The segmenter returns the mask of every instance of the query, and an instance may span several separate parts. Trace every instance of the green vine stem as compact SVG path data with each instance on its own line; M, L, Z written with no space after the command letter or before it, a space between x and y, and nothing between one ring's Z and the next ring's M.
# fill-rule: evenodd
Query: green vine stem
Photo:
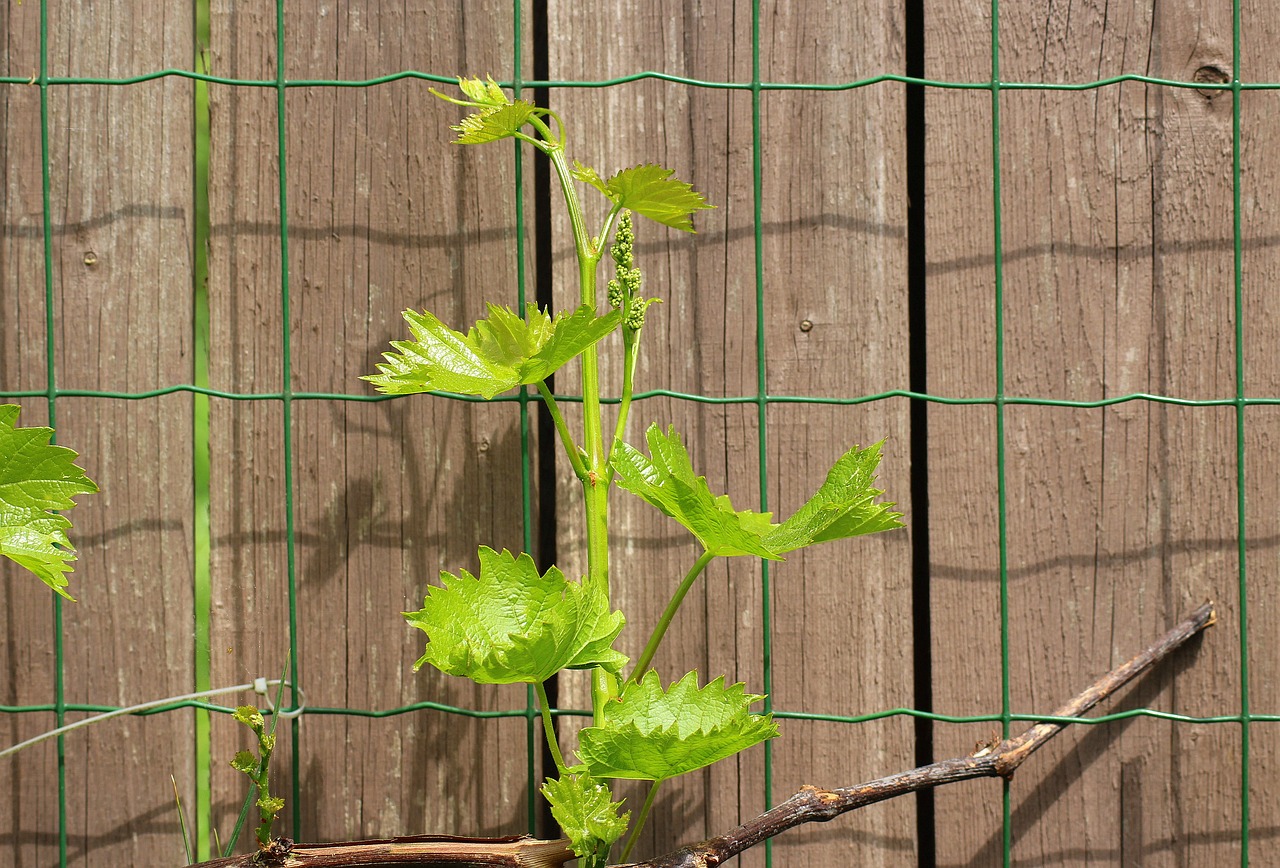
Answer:
M559 748L548 698L543 682L536 682L534 686L539 702L543 725L544 735L560 776L566 774L567 768Z
M653 659L662 640L677 612L684 598L696 580L715 556L705 550L688 572L668 604L653 631L629 679L638 682L651 665Z
M632 332L624 326L623 333L624 350L623 381L620 405L613 438L606 456L606 464L611 459L613 447L623 438L634 391L634 374L638 358L639 331Z
M643 829L659 788L662 782L660 779L652 783L629 838L620 859L625 863L638 840L639 836Z
M586 481L587 476L587 470L583 462L583 457L580 449L574 441L556 400L544 381L538 381L537 386L538 390L543 399L561 440L563 447L578 480Z

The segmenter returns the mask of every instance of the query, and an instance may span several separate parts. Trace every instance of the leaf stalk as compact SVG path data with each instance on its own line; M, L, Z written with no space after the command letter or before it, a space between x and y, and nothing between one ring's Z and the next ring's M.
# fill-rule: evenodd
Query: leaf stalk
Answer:
M688 572L677 589L655 627L631 675L628 680L638 683L640 679L649 668L660 644L686 595L696 580L715 556L715 555L705 550Z
M657 780L652 782L645 800L623 852L620 858L625 862L630 855L646 822L662 780Z
M534 686L538 697L543 725L543 732L559 774L564 775L568 771L556 739L554 724L544 682L536 682Z

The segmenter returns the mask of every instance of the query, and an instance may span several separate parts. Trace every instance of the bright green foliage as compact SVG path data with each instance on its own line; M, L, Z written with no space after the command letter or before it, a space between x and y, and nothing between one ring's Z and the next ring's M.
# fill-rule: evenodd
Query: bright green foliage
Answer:
M425 652L415 665L415 670L428 663L446 673L468 677L479 683L541 683L563 668L602 667L617 672L628 659L610 647L625 623L621 612L611 612L604 588L571 582L555 567L540 575L531 557L480 547L480 577L476 578L463 569L458 577L444 571L441 575L442 586L430 586L421 611L405 614L410 624L429 635Z
M73 461L77 454L70 449L49 444L54 430L44 427L17 428L18 405L0 405L0 553L37 575L45 584L67 599L72 599L65 589L75 556L66 532L72 522L53 511L74 508L73 495L95 493L99 489Z
M674 171L655 164L645 164L621 170L606 181L593 169L575 161L573 177L596 188L618 207L629 209L664 225L686 232L694 232L690 215L698 210L715 208L689 184L672 177Z
M895 504L873 502L885 492L874 487L882 442L863 449L856 447L845 453L830 470L822 486L794 515L765 535L764 542L771 550L781 554L813 544L903 527L900 513L890 511Z
M404 613L410 625L427 633L427 646L415 669L425 664L484 683L532 683L538 695L544 735L560 777L546 782L541 789L585 868L602 867L631 819L614 801L604 777L655 781L636 824L643 827L659 782L710 764L779 734L771 716L750 714L749 705L763 698L718 678L702 689L691 672L665 690L650 665L686 594L715 556L744 555L776 560L802 546L897 527L899 517L874 486L881 446L851 450L838 461L814 496L789 520L775 525L771 514L735 509L727 495L713 495L705 477L696 475L685 447L673 429L648 428L649 457L621 441L631 407L646 309L658 300L642 297L643 276L635 261L632 211L674 229L693 232L692 214L714 206L670 170L652 163L633 166L605 179L592 167L567 159L565 126L556 112L510 98L493 79L458 79L463 99L432 93L472 112L455 127L458 143L473 144L515 138L546 154L560 183L573 233L581 307L553 318L529 305L524 317L491 303L488 315L465 334L451 330L430 313L404 312L414 339L394 342L377 374L364 378L391 395L438 390L490 398L515 387L535 385L583 491L587 577L571 582L554 566L541 575L530 557L481 547L479 574L441 572L441 586L430 586L421 611ZM627 658L612 647L625 622L610 605L608 501L614 481L688 528L706 549L682 580L652 631L635 670L623 679ZM579 732L578 755L585 765L566 767L543 682L563 668L591 668L592 725ZM579 360L581 418L566 418L545 379L576 356ZM604 374L622 371L612 437L601 409ZM599 265L612 230L613 277L603 289L611 312L597 317ZM603 222L593 225L574 180L596 189L609 203ZM601 367L601 347L621 345L621 366ZM633 829L623 862L639 836ZM616 329L621 340L600 345ZM248 769L252 755L238 763Z
M250 705L237 707L233 715L234 720L248 727L256 732L263 730L265 723L264 717L258 708Z
M362 377L387 394L404 394L438 390L478 395L488 399L519 385L535 384L616 329L622 315L615 311L598 318L588 305L552 318L532 304L527 306L524 320L507 307L489 304L489 318L477 322L466 335L451 329L429 312L403 312L415 340L391 342L397 353L384 353L385 363L378 365L379 374Z
M672 427L665 435L657 425L648 428L647 438L652 458L648 458L629 445L620 443L615 449L611 464L620 477L619 484L688 528L709 552L719 556L750 555L777 560L780 556L764 545L761 532L772 527L770 515L734 509L727 495L716 496L711 493L705 476L695 476L687 451Z
M230 764L234 769L248 775L256 775L259 761L257 757L247 750L241 750L235 754Z
M687 451L673 428L665 435L654 425L646 432L652 459L622 443L616 450L611 464L620 477L619 484L687 527L710 553L719 556L748 554L778 560L785 553L813 544L901 527L901 513L890 511L895 504L874 502L884 492L873 487L880 458L880 442L865 449L854 447L834 464L821 488L795 514L780 525L773 524L771 514L734 510L726 495L712 496L704 476L695 476Z
M565 836L569 838L573 853L591 863L605 860L611 846L626 832L630 819L630 812L619 813L623 802L614 802L608 785L585 773L569 774L559 779L548 779L540 789L551 805L552 814Z
M478 78L467 79L459 77L458 82L460 88L470 101L479 104L499 107L510 103L505 93L492 77L487 76L485 82Z
M459 100L441 93L433 88L429 91L436 96L452 103L480 109L464 119L450 128L460 133L455 144L482 144L513 137L528 121L546 112L522 100L510 100L491 76L485 82L478 78L468 79L459 78L459 87L468 99Z
M746 693L741 683L726 687L722 676L699 690L695 672L688 673L664 692L657 673L651 669L639 682L628 682L619 700L604 706L604 725L585 728L580 732L578 754L593 776L658 781L696 770L778 735L778 729L771 715L752 715L749 706L765 697Z
M534 106L522 100L517 100L508 105L467 116L451 128L460 133L454 143L461 144L482 144L511 137L538 112Z

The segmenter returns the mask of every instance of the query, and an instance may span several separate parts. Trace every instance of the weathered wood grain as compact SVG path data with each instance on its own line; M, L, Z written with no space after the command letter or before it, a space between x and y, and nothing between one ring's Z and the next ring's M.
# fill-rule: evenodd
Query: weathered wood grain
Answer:
M60 388L139 392L191 380L191 86L172 78L129 87L55 86L48 90L54 349L54 383ZM81 602L63 605L64 696L68 703L126 705L187 692L192 679L191 460L191 399L180 394L135 401L64 397L56 402L57 439L82 453L79 461L103 490L73 511L73 538L80 554L70 590ZM194 799L189 712L114 722L68 736L65 745L68 863L141 864L182 857L170 774L188 804ZM0 304L4 325L0 377L4 390L47 388L44 241L41 195L40 90L33 86L6 85L0 93L5 132L0 164L5 193L0 203ZM49 9L49 75L116 77L187 63L191 44L190 15L146 15L137 4L111 1L83 10ZM58 772L53 746L42 746L3 761L0 784L6 804L1 861L14 865L57 864L59 847ZM29 576L6 566L3 583L7 624L0 665L8 703L41 704L54 702L54 622L49 593ZM32 75L39 69L39 4L7 4L0 17L6 44L4 75ZM52 713L6 719L4 739L30 737L55 725ZM44 399L23 399L22 425L49 422Z
M1277 93L1265 91L1243 94L1241 106L1242 221L1244 388L1248 397L1280 397L1280 365L1275 357L1280 331L1274 286L1280 266L1280 176L1280 130L1277 126ZM1246 541L1250 708L1254 713L1273 715L1280 709L1280 657L1274 652L1280 643L1280 601L1275 592L1275 578L1280 562L1280 490L1277 446L1280 442L1280 414L1274 406L1254 406L1245 412ZM1250 859L1259 865L1280 860L1280 729L1274 723L1252 725L1250 733ZM1280 31L1274 16L1265 4L1242 3L1241 79L1260 82L1280 82L1280 55L1275 49ZM1223 101L1226 95L1213 97L1214 102Z
M898 84L830 93L763 92L761 102L763 310L756 312L751 93L644 81L601 90L552 90L576 156L606 172L651 159L675 169L718 207L696 215L696 237L639 222L639 261L654 296L637 385L721 398L766 393L844 399L907 386L904 106ZM1095 401L1136 393L1229 400L1236 392L1230 93L1127 83L1079 93L1006 90L1000 97L1006 395ZM1237 714L1242 708L1235 409L1133 401L1100 408L1004 407L1011 710L1040 712L1209 595L1220 601L1219 628L1189 664L1138 682L1119 702L1200 716ZM422 643L401 621L439 570L473 566L476 544L521 548L519 408L418 398L388 402L294 401L291 426L299 671L312 707L386 709L425 699L477 709L523 708L524 691L484 689L409 668ZM287 116L291 390L357 394L410 305L466 327L491 299L516 302L512 148L448 146L457 109L431 100L422 81L369 87L289 89ZM50 88L57 385L138 391L191 381L191 84L174 78L124 87ZM81 556L64 628L68 701L117 704L186 691L192 682L190 397L180 394L142 401L60 398L57 429L104 490L73 513ZM1139 719L1066 732L1012 780L1013 861L1026 864L1185 865L1240 861L1242 729ZM526 722L417 713L382 719L311 713L282 737L277 788L299 767L303 798L282 819L308 839L526 831ZM911 704L910 540L904 533L822 547L769 569L774 706L852 715ZM244 394L280 393L285 382L275 90L212 85L211 385ZM932 404L929 413L934 707L945 714L989 714L1001 708L996 408ZM278 674L290 643L282 404L212 399L214 685ZM929 89L927 99L928 390L949 397L990 397L997 392L990 93ZM674 423L713 488L788 515L846 447L889 437L881 483L910 512L906 402L769 406L705 404L657 397L636 405L627 439L639 443L646 422ZM1200 82L1232 69L1230 4L1103 2L1002 8L1000 73L1004 81L1084 81L1128 71ZM396 4L347 0L287 8L285 73L292 79L362 79L403 70L509 76L514 46L509 3ZM194 804L189 711L114 723L67 740L71 863L176 864L182 855L167 773ZM648 69L719 81L751 78L750 4L549 4L552 79L599 79ZM43 390L47 386L38 87L0 87L0 390ZM760 70L767 81L838 82L902 70L902 11L762 3ZM1245 395L1275 398L1280 382L1272 291L1280 230L1274 94L1245 92L1242 115ZM1275 456L1280 412L1253 405L1244 411L1250 703L1256 714L1280 710L1279 620L1270 578L1280 564ZM51 5L50 74L123 76L191 63L191 15L117 0L74 11ZM692 668L764 686L761 567L746 559L711 566L656 663L667 679ZM901 718L855 726L787 721L772 754L775 800L807 783L844 784L913 766L911 722ZM697 552L682 530L620 494L613 571L632 655ZM765 808L763 750L666 786L636 856L725 830ZM902 799L860 816L786 834L772 845L785 864L898 864L916 857L914 805ZM17 866L57 861L57 755L44 745L0 766L0 852ZM38 704L54 698L49 592L5 568L1 703ZM1001 851L1001 784L979 782L936 795L938 865L994 865ZM990 79L989 6L952 0L926 6L927 76L981 82ZM277 71L274 10L214 0L211 72L267 80ZM1279 729L1261 722L1250 728L1251 861L1270 865L1280 848ZM25 77L39 69L38 3L0 4L0 72ZM246 737L227 717L214 716L213 824L227 834L245 787L225 763ZM1257 0L1244 3L1243 80L1280 81L1273 10ZM576 481L559 469L560 567L583 569ZM557 305L576 293L567 226L557 202L552 238ZM935 725L935 755L966 753L998 725ZM17 741L53 725L50 712L0 716L0 740ZM22 398L24 425L48 421L44 398ZM585 683L566 675L560 703L585 705ZM762 436L769 490L760 491Z
M1000 98L1003 221L1005 390L1008 395L1094 401L1140 392L1198 399L1231 397L1234 389L1229 96L1127 84L1080 93L1005 91ZM1227 633L1238 626L1234 410L1134 402L1096 409L1009 406L1004 410L1012 711L1035 711L1072 680L1108 665L1131 637L1169 622L1187 603L1210 596L1220 599ZM1040 864L1185 864L1238 858L1240 755L1239 728L1137 720L1100 727L1062 742L1012 781L1014 860ZM995 409L934 408L930 437L960 448L931 450L935 704L948 714L988 713L1000 707L999 681ZM943 395L993 395L996 369L991 218L991 183L973 177L981 158L990 172L991 97L928 95L929 167L930 390ZM1202 65L1230 63L1230 15L1219 10L1162 7L1157 15L1137 4L1115 8L1006 9L1001 20L1001 78L1006 81L1084 81L1127 71L1189 81ZM1196 716L1239 712L1238 644L1220 641L1205 645L1192 669L1136 686L1127 701ZM939 865L986 865L1000 854L1000 787L985 795L938 794ZM929 17L927 73L932 77L989 80L989 58L972 51L989 22L963 4L945 4ZM941 755L974 739L976 727L938 727L936 750ZM976 686L960 677L976 670L991 675Z
M295 582L299 672L309 706L383 711L426 699L478 710L524 709L524 689L484 689L436 674L410 671L425 638L406 627L400 612L419 607L426 586L443 569L474 568L476 545L519 548L522 543L518 404L486 406L419 397L374 404L309 399L292 405ZM371 372L391 339L406 335L401 310L426 307L460 329L484 313L484 300L517 301L512 150L498 146L478 155L448 144L458 110L429 96L425 82L404 81L366 89L291 89L286 98L292 390L373 395L358 377ZM384 719L310 714L297 725L299 756L281 755L281 781L295 762L301 775L302 801L285 809L284 830L299 810L300 839L331 840L421 832L526 832L526 720L477 720L430 711ZM215 387L247 392L279 392L283 370L275 92L214 87L211 285ZM214 404L214 681L279 672L288 646L288 596L281 404ZM287 16L286 73L293 79L366 79L409 68L449 75L474 68L509 77L513 43L508 4L335 3ZM213 64L222 75L274 76L275 21L262 10L214 3ZM243 783L224 764L244 738L229 721L215 721L215 825L226 834L242 799Z

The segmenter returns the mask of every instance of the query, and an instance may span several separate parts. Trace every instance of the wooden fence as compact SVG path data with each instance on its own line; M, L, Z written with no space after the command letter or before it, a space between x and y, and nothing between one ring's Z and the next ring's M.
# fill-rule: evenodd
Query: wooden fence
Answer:
M1239 717L1280 713L1280 597L1273 591L1280 537L1278 315L1271 285L1280 269L1280 98L1276 91L1178 88L1131 80L1083 90L929 88L914 115L899 81L834 91L723 89L647 78L602 89L552 88L549 99L569 123L572 155L605 170L652 160L675 169L713 202L693 237L642 225L639 245L655 308L638 385L714 397L849 399L917 386L942 399L913 417L911 400L713 403L653 397L635 407L632 440L648 420L676 424L715 489L789 515L848 446L888 438L881 482L907 514L911 529L801 553L769 571L766 597L758 563L715 564L688 603L659 665L667 677L693 667L761 686L767 605L775 708L847 717L922 704L951 717L1002 711L1002 566L1005 574L1009 710L1045 713L1209 597L1220 603L1218 624L1200 644L1111 704L1235 722L1184 722L1145 715L1070 731L1025 765L1008 788L1013 865L1214 865L1240 862L1247 806L1251 862L1280 865L1280 735L1274 722ZM133 400L110 398L194 382L194 84L175 75L121 86L57 81L191 68L195 37L189 12L130 0L48 6L47 90L41 85L41 2L1 4L0 397L22 404L25 424L47 422L52 376L59 435L103 489L75 511L76 597L55 622L49 593L30 577L4 571L0 705L78 704L119 706L191 691L196 674L193 395L184 390ZM522 548L520 406L421 398L383 402L210 399L210 681L215 687L281 671L294 624L298 671L309 708L277 752L287 831L329 840L426 832L504 834L528 829L527 718L472 719L424 711L382 718L322 712L436 701L478 710L525 709L524 690L483 688L410 667L422 642L401 620L439 570L471 564L476 544ZM563 214L536 220L534 155L524 155L525 249L517 246L513 149L448 146L457 113L411 77L365 87L296 86L284 90L285 196L279 178L276 11L266 5L211 0L210 72L267 86L210 85L209 387L229 394L368 393L360 380L402 329L400 310L427 307L457 328L482 315L485 299L515 303L518 258L549 247L555 298L570 302L574 272ZM1090 82L1126 74L1210 84L1232 78L1231 5L1178 2L1005 4L998 21L1001 82ZM66 846L70 865L180 865L183 857L170 774L188 811L200 806L193 709L94 726L65 740ZM981 3L826 4L760 0L757 75L770 83L841 83L904 71L913 46L930 80L991 82L991 7ZM406 70L512 76L517 44L511 3L329 0L285 5L284 76L289 80L365 80ZM650 70L711 82L753 81L753 6L745 2L546 3L546 34L524 5L520 77L594 81ZM777 839L775 865L1000 865L1005 802L1000 782L975 782L885 804ZM768 763L775 800L805 784L846 785L917 764L917 722L901 714L856 724L787 719ZM760 748L664 790L640 850L651 852L726 829L765 807L765 755ZM59 751L50 741L0 763L0 862L44 867L59 863ZM618 599L633 624L649 625L694 554L690 542L644 504L616 498ZM209 818L225 836L244 797L244 781L225 763L247 738L225 714L212 716ZM1267 2L1242 4L1239 79L1280 82L1280 26ZM569 469L559 466L553 491L534 487L535 523L555 523L559 564L572 574L583 562ZM928 733L937 758L967 753L1000 724L935 722ZM0 714L0 746L52 728L54 711ZM45 267L42 108L47 108L51 274ZM281 261L288 261L289 348L284 346ZM582 706L584 684L565 680L559 703ZM1140 393L1210 404L1109 399ZM991 403L996 394L1068 403ZM1001 238L991 203L999 177Z

